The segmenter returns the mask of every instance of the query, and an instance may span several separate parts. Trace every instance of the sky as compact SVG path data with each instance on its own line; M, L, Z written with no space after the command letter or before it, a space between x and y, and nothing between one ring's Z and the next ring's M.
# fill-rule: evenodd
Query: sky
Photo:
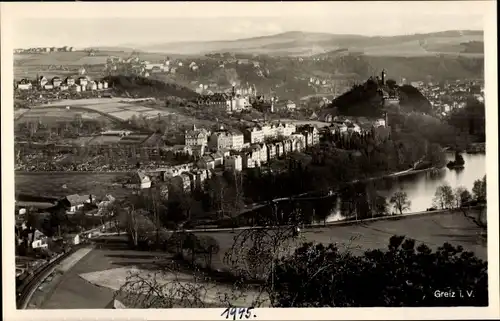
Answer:
M388 36L452 30L484 30L483 15L491 7L483 1L405 2L241 2L226 3L210 2L107 3L76 2L56 3L13 3L3 4L8 10L9 23L14 27L10 30L14 47L19 48L42 46L61 46L66 45L76 47L98 46L141 45L185 41L229 40L268 35L291 31L320 32L338 34L355 34L373 36Z

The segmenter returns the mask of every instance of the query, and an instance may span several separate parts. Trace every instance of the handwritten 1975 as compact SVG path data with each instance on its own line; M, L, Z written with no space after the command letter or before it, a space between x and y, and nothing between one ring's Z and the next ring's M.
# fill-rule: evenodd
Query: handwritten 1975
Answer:
M252 314L253 307L243 308L231 307L225 309L221 316L225 317L225 319L230 319L231 316L233 320L239 320L255 318L257 317L253 312Z

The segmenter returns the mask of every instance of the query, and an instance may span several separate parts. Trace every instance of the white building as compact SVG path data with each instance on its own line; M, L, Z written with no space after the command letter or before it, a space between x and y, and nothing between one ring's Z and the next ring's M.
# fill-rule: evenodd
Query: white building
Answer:
M374 123L374 127L378 127L382 126L384 127L386 126L386 122L385 119L381 118L379 119L377 119Z
M175 166L170 167L165 170L164 175L164 180L168 180L168 179L179 175L185 172L186 172L190 171L194 169L194 164L192 163L188 163L190 164L182 164Z
M359 133L361 132L361 128L358 124L352 123L351 123L347 125L348 132L354 132Z
M208 145L210 149L214 151L218 151L224 149L228 149L241 150L244 144L244 138L243 134L238 132L223 131L219 131L212 134L209 139Z
M82 86L87 86L87 85L89 81L88 81L87 77L79 77L78 80L78 84Z
M188 146L206 146L208 141L209 132L204 129L197 129L196 126L193 126L193 129L185 132L185 145Z
M22 83L18 84L17 88L20 90L31 90L32 88L32 84L30 83Z
M87 89L91 91L93 90L97 90L98 86L97 88L97 85L95 81L90 81L87 86Z
M241 171L242 169L242 157L238 155L233 155L225 158L224 162L224 166L225 170L230 171Z
M286 106L287 110L290 110L291 111L296 109L296 104L292 101L288 100L290 101L287 101Z
M240 150L243 148L244 142L244 136L242 133L238 132L231 132L230 135L231 139L231 143L229 148L236 150Z
M137 174L140 182L140 189L144 189L151 188L151 179L145 174L144 173L139 171Z
M249 143L252 144L259 143L264 141L264 130L263 132L262 128L256 127L251 127L253 128L249 128L245 131L244 136L246 136L247 141L251 142Z
M296 127L294 124L290 123L287 123L283 124L278 124L276 128L277 135L287 137L291 135L296 132Z
M34 241L32 243L32 247L33 249L38 248L48 248L48 239L43 233L38 230L35 230L34 233L35 233L34 237Z

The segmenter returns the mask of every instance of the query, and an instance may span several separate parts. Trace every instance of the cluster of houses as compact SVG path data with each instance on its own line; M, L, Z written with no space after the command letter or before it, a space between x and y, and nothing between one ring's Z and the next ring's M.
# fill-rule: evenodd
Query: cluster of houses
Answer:
M471 81L463 82L459 80L453 82L448 82L440 84L436 84L431 82L425 83L422 81L410 83L415 87L418 88L429 101L435 111L441 113L443 116L456 109L464 108L468 99L472 97L480 102L484 102L484 85L479 82Z
M224 110L228 113L239 112L246 110L252 107L252 103L256 98L257 91L255 86L245 86L238 88L234 85L232 87L228 92L214 93L210 91L207 91L208 85L205 89L205 85L202 85L197 91L200 95L196 102L198 106L202 108L207 107L213 107Z
M87 206L87 207L97 211L96 215L102 215L103 211L115 201L115 198L108 194L103 200L99 201L92 195L84 195L72 194L60 199L45 203L21 202L16 202L16 230L20 236L25 231L27 231L27 225L24 216L27 212L27 209L33 207L33 204L40 211L49 212L63 208L67 215L73 215ZM32 248L47 248L49 239L48 237L38 230L33 230L34 235L28 235ZM76 245L80 243L80 235L76 233L68 235L64 236L70 244ZM17 238L18 246L22 241L22 237Z
M125 58L113 56L108 57L106 63L106 70L115 71L122 69L126 69L144 77L148 77L154 73L163 73L176 74L178 68L184 67L184 63L181 61L174 61L167 57L162 61L155 63L145 60L143 60L134 55L128 58ZM192 71L196 71L199 69L199 65L195 62L191 62L187 67Z
M213 107L226 111L228 113L240 112L249 109L253 107L263 112L269 112L273 113L277 110L285 110L292 111L297 108L296 104L291 100L283 101L279 101L278 97L272 96L266 102L264 96L257 96L257 91L255 86L248 86L237 89L233 86L228 92L216 93L209 91L205 94L201 94L196 101L197 104L200 108ZM204 87L197 91L200 93L204 92L205 88ZM252 105L257 102L256 106Z
M269 123L248 128L241 132L233 130L227 130L221 127L219 130L212 132L194 127L185 133L185 145L193 150L197 150L201 158L198 162L199 168L212 169L220 165L224 166L229 170L234 170L239 171L245 168L250 168L257 167L271 159L282 156L288 152L295 151L299 151L319 143L319 135L316 127L308 125L299 126L289 123Z
M182 150L178 148L176 150L195 156L195 161L174 166L163 167L156 167L145 172L136 172L134 182L127 183L127 187L142 189L151 187L151 176L160 177L160 180L167 183L162 185L163 194L168 195L169 188L176 188L188 192L204 187L204 182L213 175L215 170L221 170L233 172L239 172L245 169L259 167L273 159L280 158L291 152L300 151L319 143L319 133L316 127L310 125L296 126L292 124L275 123L252 127L242 132L221 128L212 132L203 128L199 129L194 126L191 130L185 132L185 143Z
M69 76L64 79L56 76L49 80L44 76L38 76L34 85L32 81L26 79L22 79L21 81L15 83L15 89L22 90L31 90L35 86L41 89L79 92L108 89L108 82L104 80L92 80L87 76L82 75L77 77L73 76Z
M75 47L65 46L63 47L39 47L23 49L22 48L14 49L14 53L16 54L31 53L40 53L61 52L71 52L75 51Z

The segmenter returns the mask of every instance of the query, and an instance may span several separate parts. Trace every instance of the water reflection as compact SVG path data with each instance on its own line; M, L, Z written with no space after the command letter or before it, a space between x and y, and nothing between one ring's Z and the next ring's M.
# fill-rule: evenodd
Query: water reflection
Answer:
M471 191L474 181L483 177L486 173L486 154L463 154L465 162L465 167L460 169L451 169L445 168L431 172L424 172L409 176L396 177L386 178L371 182L379 195L385 197L387 201L396 192L401 190L407 193L408 197L411 202L410 211L413 212L425 211L427 208L431 207L435 192L438 186L448 183L453 188L463 186ZM370 200L359 201L360 195L357 195L358 201L354 200L345 193L341 193L338 198L337 205L330 216L326 221L335 221L347 217L352 216L356 206L364 208L364 204ZM447 154L448 160L454 160L454 154ZM361 196L367 198L369 193L365 190ZM392 212L391 208L388 212Z
M432 206L434 195L437 187L447 183L453 188L461 186L471 190L475 180L482 178L486 172L486 156L482 154L464 154L465 167L461 169L451 169L445 168L433 171L423 172L406 176L385 178L364 183L351 184L339 191L336 195L308 201L298 200L292 203L282 202L275 204L281 213L291 213L298 210L301 214L301 221L322 223L341 220L348 218L356 218L360 219L373 217L394 212L394 208L387 202L397 191L404 191L411 202L408 212L416 212L425 211ZM262 217L269 217L271 212L267 213L269 209L264 207ZM447 159L454 160L454 154L448 154ZM280 217L280 220L287 221L287 217Z

